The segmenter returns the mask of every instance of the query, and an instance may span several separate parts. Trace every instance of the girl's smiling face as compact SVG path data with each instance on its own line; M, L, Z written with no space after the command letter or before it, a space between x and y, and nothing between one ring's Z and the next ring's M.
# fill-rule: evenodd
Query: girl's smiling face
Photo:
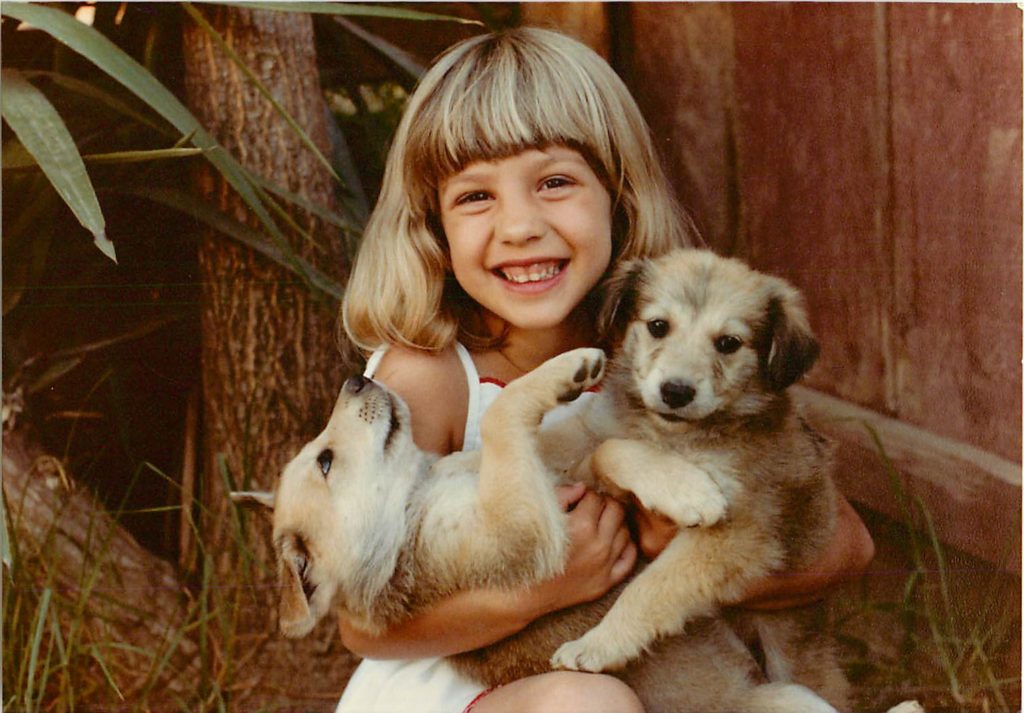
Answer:
M560 145L528 150L505 159L473 162L441 183L439 191L440 218L448 243L454 276L467 294L492 314L521 330L548 329L560 326L603 276L612 257L611 199L603 184L580 153Z

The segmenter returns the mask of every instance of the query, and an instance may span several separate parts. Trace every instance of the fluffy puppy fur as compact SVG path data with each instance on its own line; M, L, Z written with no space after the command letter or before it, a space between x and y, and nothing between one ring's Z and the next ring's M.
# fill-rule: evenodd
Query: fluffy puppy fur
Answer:
M718 607L737 601L750 583L771 571L803 567L814 561L833 533L836 497L829 473L830 447L796 412L785 389L809 369L818 352L798 292L787 283L703 250L679 250L658 259L627 263L609 281L606 321L622 326L615 358L599 393L580 417L539 433L542 413L599 380L603 360L599 350L578 350L559 356L508 386L483 417L483 451L433 458L414 447L406 406L383 387L358 376L345 384L327 428L286 467L275 494L249 494L238 497L273 507L274 539L282 580L280 624L287 635L304 635L333 603L355 624L375 633L456 590L482 586L520 586L558 573L565 557L565 521L551 487L559 478L595 479L610 492L631 497L674 520L681 529L662 554L602 600L543 617L518 634L482 650L453 657L455 666L490 686L556 667L614 672L637 690L648 711L832 711L846 706L846 684L827 640L815 633L813 609L770 614L722 613Z

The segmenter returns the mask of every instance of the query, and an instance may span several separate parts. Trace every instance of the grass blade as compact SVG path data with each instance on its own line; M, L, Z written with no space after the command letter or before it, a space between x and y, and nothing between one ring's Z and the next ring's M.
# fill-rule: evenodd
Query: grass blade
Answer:
M27 151L31 154L58 193L72 211L78 220L93 236L97 248L116 263L116 256L113 244L105 235L105 221L95 191L73 139L62 119L48 99L16 70L4 68L0 85L0 112Z
M114 691L121 701L125 701L125 698L121 691L114 680L105 662L103 657L100 653L97 646L94 645L89 647L89 654L98 664L108 684Z
M31 645L27 679L25 691L25 706L28 711L33 710L32 690L34 685L35 673L38 661L38 656L46 621L46 617L52 595L52 589L46 587L43 591L39 606Z

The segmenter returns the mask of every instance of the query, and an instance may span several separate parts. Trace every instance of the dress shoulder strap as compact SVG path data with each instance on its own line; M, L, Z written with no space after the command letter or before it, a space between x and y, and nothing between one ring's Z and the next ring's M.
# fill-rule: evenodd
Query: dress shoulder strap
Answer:
M463 450L473 450L480 447L480 420L482 415L481 398L481 387L479 374L470 354L466 347L457 341L454 348L465 373L468 390L467 416L463 436Z
M372 379L382 359L387 351L387 346L384 346L377 349L371 354L367 360L363 375L368 378Z

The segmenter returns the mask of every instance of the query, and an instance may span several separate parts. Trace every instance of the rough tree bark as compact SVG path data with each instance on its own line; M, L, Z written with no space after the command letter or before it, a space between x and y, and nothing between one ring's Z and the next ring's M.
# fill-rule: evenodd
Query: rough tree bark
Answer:
M201 491L206 513L201 526L206 553L215 557L215 570L223 586L237 586L238 549L233 540L232 516L222 480L225 469L238 485L269 488L296 447L321 429L333 403L345 369L336 343L336 307L319 302L287 271L247 249L215 235L205 235L198 249L202 292L203 448ZM251 82L199 26L187 22L184 37L187 99L198 118L246 167L321 205L334 204L331 176ZM329 156L323 99L318 82L311 18L305 14L224 7L201 7L204 16L320 148ZM340 691L352 665L329 622L301 642L284 642L276 631L275 596L268 536L264 523L251 523L242 536L266 570L245 598L254 605L240 625L272 634L254 661L261 678L246 706L273 698L288 701L328 701ZM341 241L323 224L307 215L295 215L296 220L315 235L315 246L293 236L293 250L322 270L340 279L345 270ZM201 189L219 208L255 225L240 198L208 170L199 177Z

